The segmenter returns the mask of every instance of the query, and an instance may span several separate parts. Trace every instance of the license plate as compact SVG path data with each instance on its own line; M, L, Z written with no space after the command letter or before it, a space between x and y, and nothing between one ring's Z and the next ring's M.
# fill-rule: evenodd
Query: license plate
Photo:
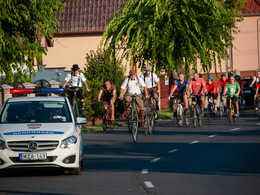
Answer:
M20 153L19 156L20 160L45 160L47 157L47 153L34 153L28 154L30 153L26 154L28 153Z
M248 93L247 94L252 92L250 91L252 90L245 90L244 93Z

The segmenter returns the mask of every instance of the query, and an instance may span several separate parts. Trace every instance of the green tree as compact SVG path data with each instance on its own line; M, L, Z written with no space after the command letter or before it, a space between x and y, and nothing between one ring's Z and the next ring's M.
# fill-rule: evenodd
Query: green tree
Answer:
M54 14L59 11L62 11L65 5L63 0L0 0L0 72L5 73L6 77L9 81L13 81L13 70L17 70L18 74L23 78L29 73L29 78L35 74L33 63L35 60L40 64L43 54L46 54L45 48L40 45L38 37L42 36L50 40L53 36L53 29L56 29L57 20L54 18Z
M183 69L189 72L190 68L197 70L197 60L201 60L200 61L205 72L206 72L220 64L220 60L225 58L227 54L225 48L232 45L232 33L238 33L236 23L243 19L240 13L245 1L245 0L185 0L128 0L114 15L105 31L102 42L105 46L109 45L108 49L112 52L114 48L122 48L121 52L123 53L122 58L131 59L131 62L138 62L140 67L148 64L152 66L156 66L157 73L163 70L169 73L174 70Z
M92 120L93 125L95 125L95 121L97 118L102 116L103 112L103 106L97 103L97 99L100 88L102 86L105 79L110 79L110 82L116 86L117 90L117 94L119 94L120 88L125 78L124 75L124 67L121 62L122 61L116 58L117 57L112 56L109 50L103 49L99 49L96 51L91 51L87 54L86 59L87 62L84 69L84 74L87 80L87 82L91 91L90 93L86 93L86 98L89 102L86 102L86 111L87 115L86 116L88 120ZM124 105L123 105L122 101L115 101L115 113L117 118L121 112L122 114L124 110ZM88 105L91 104L91 106Z

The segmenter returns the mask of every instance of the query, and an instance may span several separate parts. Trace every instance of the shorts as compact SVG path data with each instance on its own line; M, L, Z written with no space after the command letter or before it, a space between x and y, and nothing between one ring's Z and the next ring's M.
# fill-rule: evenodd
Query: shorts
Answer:
M203 94L199 94L194 97L192 97L192 102L195 102L196 100L197 97L197 102L200 102L201 100L201 98L199 97L203 96Z
M82 100L83 99L84 99L82 91L82 89L80 89L76 92L78 99ZM66 92L68 93L68 99L71 101L74 95L74 93L75 92L71 91Z
M158 102L158 97L159 99L157 91L155 87L151 88L147 88L147 91L149 95L153 95L152 96L155 100L156 101Z
M107 102L110 106L110 101L112 100L113 96L105 96L103 100L103 102ZM116 101L116 96L115 99Z
M214 93L215 94L211 94L207 95L210 96L214 99L212 100L217 100L218 96L218 94Z

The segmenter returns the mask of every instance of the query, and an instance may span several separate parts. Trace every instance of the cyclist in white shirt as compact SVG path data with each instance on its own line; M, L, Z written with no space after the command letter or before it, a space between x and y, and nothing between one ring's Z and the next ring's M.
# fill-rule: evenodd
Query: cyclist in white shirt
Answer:
M130 108L130 104L132 101L132 97L129 95L137 95L136 98L137 104L140 111L140 113L142 120L142 125L143 127L145 123L144 120L144 109L141 91L140 87L143 87L145 92L145 97L148 98L149 98L148 94L147 93L147 88L143 80L144 79L139 78L136 76L136 72L135 70L131 70L128 77L121 86L119 99L121 99L122 100L124 95L127 89L126 101L126 105L127 115Z
M81 87L83 82L85 86L87 91L90 92L89 88L88 87L88 83L87 85L86 79L83 73L79 72L79 68L80 69L77 64L74 64L71 69L72 71L72 72L66 75L64 84L63 84L62 88L65 88L68 83L68 87L80 87L79 91L76 92L79 99L82 105L81 105L83 110L84 108L84 99ZM74 95L74 92L72 91L68 91L68 97L70 101L71 104L73 102L71 102Z
M158 95L160 92L160 81L157 75L156 74L151 72L152 70L151 66L146 66L145 69L145 73L144 73L139 77L143 79L147 87L148 94L153 96L154 100L155 98L156 106L156 114L157 116L154 118L158 119L158 116L159 107L158 103L159 99Z

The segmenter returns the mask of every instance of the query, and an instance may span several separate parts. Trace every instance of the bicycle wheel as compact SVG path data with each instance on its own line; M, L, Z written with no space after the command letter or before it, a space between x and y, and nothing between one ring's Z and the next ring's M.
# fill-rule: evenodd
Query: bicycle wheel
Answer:
M131 115L132 119L131 127L132 131L132 137L134 142L138 141L137 140L138 130L138 116L137 109L135 104L132 104L132 117Z
M113 130L115 126L115 120L111 121L113 120L110 121L110 126L111 130Z
M193 113L193 125L195 129L197 126L197 112L196 114L197 111L195 106L194 104Z
M260 103L258 103L258 111L259 121L260 119Z
M106 131L108 125L107 114L104 110L102 121L103 132L104 131Z
M223 118L224 112L223 102L221 101L220 100L219 109L219 114L220 118Z
M181 105L179 104L177 107L177 122L178 126L182 126L183 122L183 109Z
M190 124L190 116L188 112L187 110L187 112L183 114L185 123L187 126Z
M145 135L148 135L148 132L150 124L149 117L150 113L149 108L149 100L146 100L145 103L145 124L146 126L144 128Z
M198 121L198 125L201 127L203 123L203 116L200 114L197 115Z
M232 123L232 108L229 108L227 112L227 118L229 123Z
M73 105L72 106L75 119L76 118L80 116L79 107L79 105L77 97L74 95L73 98L72 103Z

